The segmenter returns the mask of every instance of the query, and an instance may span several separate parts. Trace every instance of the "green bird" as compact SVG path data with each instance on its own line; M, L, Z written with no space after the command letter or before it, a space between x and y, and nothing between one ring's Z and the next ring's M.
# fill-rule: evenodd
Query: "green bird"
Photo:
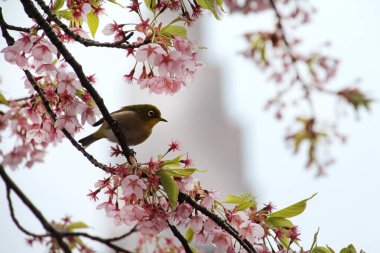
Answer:
M111 113L112 116L118 123L119 128L126 138L128 145L133 146L137 145L143 142L151 135L153 127L158 123L162 121L167 122L167 120L161 118L161 113L159 109L153 105L149 104L140 104L136 105L131 105L123 107L121 109ZM105 138L112 142L118 142L117 139L113 133L111 128L107 122L102 118L92 126L97 126L101 125L101 127L95 132L86 137L83 138L79 141L84 148L88 147L92 143L100 139Z

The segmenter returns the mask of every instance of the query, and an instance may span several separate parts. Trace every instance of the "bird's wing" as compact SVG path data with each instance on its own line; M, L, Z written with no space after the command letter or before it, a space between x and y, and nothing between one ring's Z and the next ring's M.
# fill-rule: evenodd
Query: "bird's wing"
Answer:
M111 113L111 115L115 116L115 114L117 114L121 112L128 111L130 111L132 106L125 106L123 107L118 110ZM98 126L100 125L104 122L104 118L102 118L100 119L91 126L95 126L93 127Z

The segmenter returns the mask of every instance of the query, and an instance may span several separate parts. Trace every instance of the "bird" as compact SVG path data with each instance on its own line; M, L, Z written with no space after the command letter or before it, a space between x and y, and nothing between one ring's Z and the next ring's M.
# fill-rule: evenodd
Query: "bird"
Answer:
M128 146L135 146L142 143L151 135L153 127L158 123L162 121L167 123L167 120L161 117L161 112L156 106L149 104L138 104L132 105L125 106L118 110L111 113L111 115L118 123L119 128L126 138ZM94 127L101 125L99 129L93 133L79 140L82 146L86 148L94 142L103 138L105 138L112 142L118 143L117 139L113 133L111 128L107 122L102 118L93 124Z

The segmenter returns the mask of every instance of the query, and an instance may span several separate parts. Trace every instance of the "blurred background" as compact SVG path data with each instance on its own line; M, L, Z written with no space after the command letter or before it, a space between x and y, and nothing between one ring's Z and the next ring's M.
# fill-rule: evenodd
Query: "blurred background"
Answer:
M248 16L224 15L221 21L217 21L210 15L205 15L199 24L193 27L189 37L208 49L199 54L206 66L186 88L174 96L157 96L123 81L122 76L130 70L124 54L115 49L84 48L78 45L69 46L74 55L82 64L86 74L96 73L97 81L96 87L104 99L111 112L126 104L143 103L156 104L169 123L156 126L151 137L142 145L135 148L139 161L147 160L150 156L165 152L171 140L180 140L183 154L188 152L197 168L209 170L198 175L203 185L219 191L221 196L250 192L257 197L259 203L272 203L280 209L314 194L319 193L309 204L305 212L293 220L301 229L302 246L310 247L315 232L320 228L319 245L327 244L337 250L351 243L367 252L380 252L377 215L380 211L380 204L375 198L379 196L380 160L379 140L380 110L378 103L374 103L370 113L361 113L360 119L349 110L347 118L341 123L342 131L350 135L346 145L336 144L329 149L338 162L327 171L327 176L315 179L313 171L304 170L305 154L294 156L283 140L287 122L277 122L271 113L263 111L264 104L274 91L265 74L237 53L247 47L241 35L248 31L273 27L273 14L269 13ZM333 42L329 54L341 59L340 69L332 84L338 87L352 83L355 78L362 78L361 87L377 100L380 93L379 79L380 39L378 31L380 2L372 0L360 1L332 1L322 0L315 4L318 11L310 24L297 31L310 49L328 41ZM49 148L44 164L38 164L31 170L22 168L8 173L30 197L49 220L57 220L66 215L70 215L74 221L82 220L91 226L89 233L106 236L119 234L128 229L124 227L114 228L112 220L106 218L104 212L95 210L97 203L90 202L86 195L96 181L106 175L101 170L92 167L65 139L61 145ZM44 248L27 246L24 235L18 230L10 219L3 181L0 185L0 252L46 252ZM7 98L17 98L25 95L21 71L13 65L9 65L1 58L0 63L1 89ZM25 26L29 24L18 1L0 1L5 19L10 24ZM35 232L42 231L40 225L14 195L16 215L25 227ZM107 141L99 141L87 150L101 161L108 164L109 148ZM335 116L326 104L322 97L318 111L327 119ZM14 140L2 135L1 150L8 150L14 144ZM115 13L115 21L124 14L122 9L110 5L108 13ZM88 125L76 138L82 137L94 130ZM112 22L112 18L107 16L100 25L100 29L107 23ZM107 40L99 31L96 38L102 41ZM107 252L107 248L93 246L101 252ZM0 48L6 47L4 40L0 39Z

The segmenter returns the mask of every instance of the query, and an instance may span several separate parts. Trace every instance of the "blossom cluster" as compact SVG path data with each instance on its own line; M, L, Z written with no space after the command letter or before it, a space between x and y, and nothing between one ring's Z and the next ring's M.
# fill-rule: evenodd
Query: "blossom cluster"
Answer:
M175 37L173 41L173 46L172 51L167 52L159 44L147 44L137 49L136 54L136 61L143 63L142 72L138 79L138 83L141 88L148 88L152 92L159 94L163 93L172 95L180 90L181 87L186 85L187 80L191 79L194 74L203 64L197 60L197 54L192 47L189 41L179 37ZM148 73L147 69L151 70ZM134 73L135 69L132 70Z
M82 89L79 80L74 72L69 71L65 63L58 63L59 55L56 48L47 40L43 36L39 36L35 34L22 34L21 38L17 40L14 44L1 50L4 55L5 60L16 65L22 69L30 71L33 75L35 84L32 84L29 79L25 79L24 84L30 96L22 99L10 100L7 105L8 110L1 114L1 129L4 130L9 126L12 133L19 140L19 144L14 147L9 153L3 154L3 164L15 168L22 162L26 160L26 166L31 167L34 162L41 162L44 152L45 147L50 143L60 142L63 136L62 129L66 129L68 133L74 134L80 130L82 125L86 123L93 124L100 113L93 100L86 90ZM46 109L43 101L36 93L34 85L37 85L42 91L54 114L54 119L49 114ZM94 80L92 76L89 80Z
M291 222L279 216L279 218L287 221L280 225L269 219L273 213L273 207L270 203L259 210L254 198L248 194L236 196L231 195L223 202L217 199L217 192L202 188L200 182L192 175L198 170L187 166L192 163L189 158L182 155L170 160L163 160L169 152L177 150L178 146L174 141L167 152L156 160L151 158L149 162L141 164L136 167L126 164L118 164L109 168L110 176L95 183L95 190L91 191L88 195L92 200L97 201L104 196L106 200L98 205L96 209L105 210L107 217L112 218L116 225L137 226L137 230L143 235L138 247L142 244L156 241L151 238L162 238L161 232L167 230L171 224L178 228L187 229L187 240L198 245L205 245L210 244L227 252L238 252L242 249L233 236L217 224L210 216L195 209L193 205L185 201L178 201L179 192L187 195L196 200L197 205L201 206L212 212L223 214L222 218L238 233L241 239L249 241L258 252L269 252L268 246L263 240L272 240L281 249L287 246L279 241L286 241L288 246L299 239L300 234L297 226L293 226Z
M136 58L136 63L133 69L128 74L124 75L125 79L128 83L132 83L135 79L142 89L147 88L151 92L158 94L166 93L167 94L172 95L178 92L182 86L185 86L188 81L192 79L196 71L202 67L204 64L197 59L197 53L188 39L177 36L175 36L170 40L159 40L159 35L156 35L156 43L149 43L141 46L134 50L132 49L128 51L128 55L132 55ZM106 35L114 35L115 40L119 40L124 33L122 31L119 24L114 23L106 25L102 32ZM149 25L142 32L146 33L149 28ZM137 71L137 67L141 67L141 71ZM139 77L134 76L139 72L140 72ZM140 62L143 66L136 64Z

